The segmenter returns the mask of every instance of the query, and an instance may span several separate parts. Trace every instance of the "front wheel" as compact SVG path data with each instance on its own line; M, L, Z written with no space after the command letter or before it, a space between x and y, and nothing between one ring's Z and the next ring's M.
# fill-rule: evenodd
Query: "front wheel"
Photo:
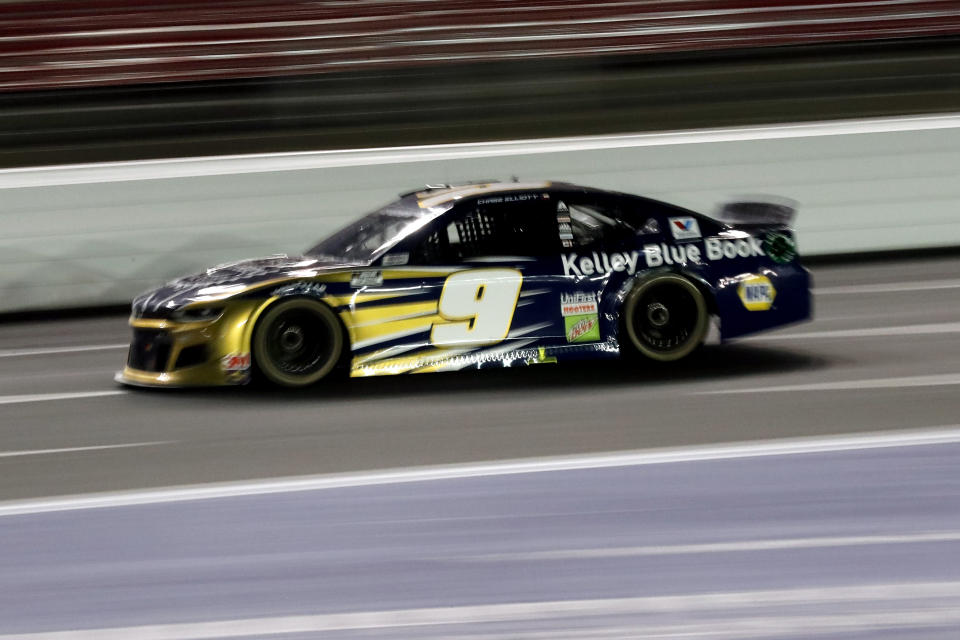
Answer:
M708 330L709 318L706 302L702 293L691 281L680 275L669 273L652 276L638 282L629 293L624 303L623 326L630 345L637 352L649 358L660 361L671 361L678 360L690 354L702 343Z
M294 299L278 303L268 308L258 322L252 341L253 363L266 379L277 385L292 387L304 387L316 383L330 373L340 360L344 346L344 336L337 317L327 305L317 301L306 299Z

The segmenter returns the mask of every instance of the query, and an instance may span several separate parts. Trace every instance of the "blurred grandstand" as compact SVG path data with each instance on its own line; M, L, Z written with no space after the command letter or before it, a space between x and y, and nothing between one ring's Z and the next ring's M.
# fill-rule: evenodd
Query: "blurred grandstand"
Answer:
M374 0L298 2L274 0L170 1L139 5L120 0L39 0L0 3L0 163L7 166L165 156L426 143L611 132L954 110L960 107L960 4L954 0L810 1L729 0L725 1L417 0L393 3Z

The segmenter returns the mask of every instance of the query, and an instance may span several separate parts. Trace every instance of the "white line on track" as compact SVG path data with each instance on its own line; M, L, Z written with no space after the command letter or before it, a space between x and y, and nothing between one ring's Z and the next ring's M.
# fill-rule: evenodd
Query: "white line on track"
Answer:
M691 392L695 395L718 395L775 392L818 391L854 390L863 389L882 389L915 387L948 386L960 384L960 374L949 374L927 375L873 379L849 380L815 383L808 383L759 387L714 390Z
M834 330L766 335L762 335L749 339L754 341L847 338L872 337L884 337L910 335L928 335L954 333L960 333L960 322L953 322L949 323L939 323L867 328Z
M960 443L960 423L919 430L869 433L808 438L798 438L599 454L535 458L479 463L393 469L352 473L316 475L249 481L46 498L0 503L0 517L28 514L188 501L405 483L518 474L719 460L898 447Z
M105 344L97 345L37 348L32 348L0 350L0 358L19 357L43 355L49 355L82 352L121 349L125 349L129 347L128 343L118 344Z
M91 451L126 448L145 447L174 443L176 441L151 441L147 442L126 443L106 445L98 445L31 450L9 451L0 451L0 458L28 456Z
M447 561L464 562L483 562L549 560L571 560L720 553L823 548L901 544L960 542L960 531L949 531L894 535L818 537L785 539L754 540L713 543L578 549L486 554L443 559Z
M815 295L842 295L923 291L960 288L960 280L951 279L949 280L935 280L904 282L851 285L828 287L819 287L812 290Z
M850 631L895 626L931 626L960 621L960 614L955 605L960 593L960 582L937 582L933 583L897 583L856 586L829 586L809 588L578 600L541 601L307 615L282 616L37 633L0 635L0 640L125 640L132 638L148 638L152 640L181 640L203 638L227 638L372 629L392 629L440 625L474 625L512 622L575 619L581 624L585 617L678 614L686 618L713 612L756 611L759 607L769 616L769 623L778 621L786 610L793 614L788 618L796 622L795 608L813 605L839 605L845 613L837 622L845 622L844 629ZM799 630L768 626L763 629L795 633L802 628L809 632L810 627L801 623ZM738 623L738 618L715 620L720 626ZM899 610L906 602L915 607L917 602L925 604L919 609ZM652 637L646 634L629 637Z
M32 394L0 396L0 405L40 402L61 400L82 399L98 397L104 397L128 394L128 390L118 389L108 390L77 392L49 393L45 394Z

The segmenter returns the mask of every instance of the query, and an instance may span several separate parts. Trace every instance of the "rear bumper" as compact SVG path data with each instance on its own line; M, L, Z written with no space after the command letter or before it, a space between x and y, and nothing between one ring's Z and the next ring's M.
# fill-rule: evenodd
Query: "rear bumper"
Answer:
M786 265L763 265L756 269L722 281L717 285L716 300L721 322L721 338L725 340L753 334L812 319L813 311L810 274L799 262ZM773 290L774 298L770 304L755 306L744 301L741 285L745 280L752 280L761 277Z

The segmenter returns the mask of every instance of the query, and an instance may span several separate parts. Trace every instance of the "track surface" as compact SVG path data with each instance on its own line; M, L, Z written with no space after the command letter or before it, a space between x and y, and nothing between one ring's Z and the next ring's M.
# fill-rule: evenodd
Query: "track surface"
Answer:
M955 638L960 624L960 403L960 282L956 258L815 268L817 321L732 345L708 348L696 359L677 366L636 369L626 365L548 366L502 371L357 380L301 393L232 389L200 391L129 391L114 386L111 376L124 359L125 320L121 317L0 325L0 640L24 637L22 633L87 630L76 635L27 636L35 640L228 637L341 638L620 638L693 636L711 638ZM933 427L952 436L940 444L799 453L628 465L461 477L184 501L192 489L165 492L174 502L121 505L87 509L9 500L198 483L801 436Z
M960 259L925 260L816 268L816 321L729 345L708 348L696 359L675 366L638 368L615 364L542 366L509 370L355 380L303 392L266 392L248 388L199 391L126 391L112 383L112 375L123 363L127 337L124 317L0 325L0 500L281 476L823 434L939 426L960 423L960 279L956 279ZM116 395L64 398L58 394L102 392ZM109 347L65 353L62 348Z
M0 517L0 640L28 632L82 629L72 640L224 638L232 637L359 638L667 638L955 638L960 624L960 564L952 562L960 548L960 443L491 476Z

